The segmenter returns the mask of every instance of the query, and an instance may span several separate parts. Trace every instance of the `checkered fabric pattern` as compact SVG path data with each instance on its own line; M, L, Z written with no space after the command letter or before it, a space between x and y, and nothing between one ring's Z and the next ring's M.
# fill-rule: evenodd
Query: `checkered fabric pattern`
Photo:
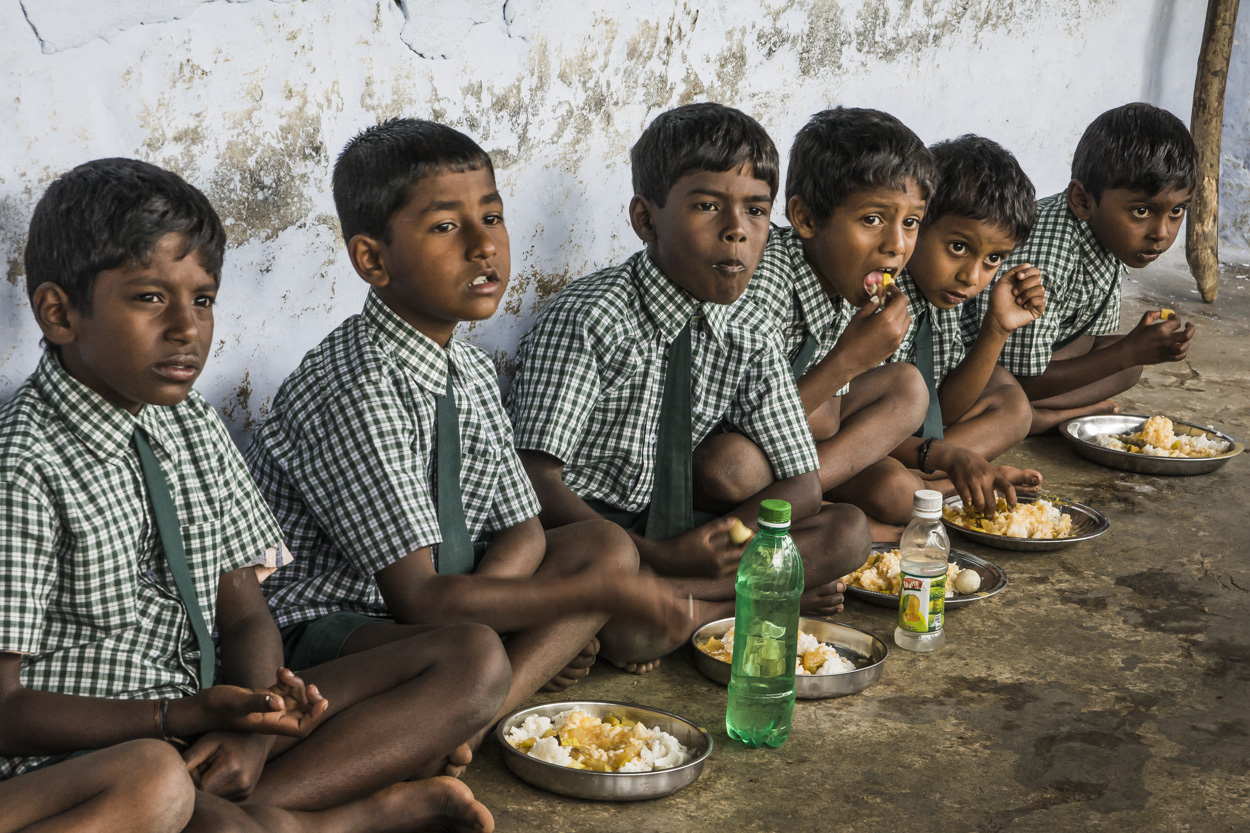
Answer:
M306 356L276 394L270 415L256 432L245 456L261 491L273 508L296 560L264 583L264 590L281 627L344 610L384 616L387 609L373 575L411 552L441 543L435 496L436 398L444 393L449 371L459 411L462 495L468 532L473 540L537 516L540 506L512 445L511 427L501 406L495 369L484 351L453 338L444 349L413 328L370 291L362 314L347 319Z
M46 352L34 374L0 410L0 651L21 653L21 681L25 687L81 696L145 699L191 695L199 689L197 643L160 544L149 499L132 438L137 424L143 428L169 483L201 612L212 629L220 575L251 563L272 567L281 543L278 526L251 482L242 459L213 409L195 392L175 407L145 406L136 417L112 405L67 374L53 352ZM0 779L20 774L46 758L0 758Z
M964 342L961 326L962 310L970 301L951 309L942 309L931 304L927 301L907 269L902 269L895 279L895 285L908 297L908 310L911 322L901 344L891 358L890 362L916 362L915 335L924 315L932 318L934 371L937 377L934 381L939 386L946 376L966 357L967 347Z
M1046 294L1046 309L1040 319L1012 332L998 362L1016 376L1038 376L1045 371L1057 344L1078 334L1103 335L1115 333L1119 327L1121 291L1121 280L1127 269L1118 258L1099 243L1088 223L1077 219L1068 207L1065 193L1061 192L1038 201L1038 216L1030 236L1015 248L999 272L1000 277L1016 265L1027 262L1041 270ZM965 343L971 345L988 308L990 294L988 290L964 305L962 324Z
M657 431L669 346L693 315L703 313L692 325L692 445L697 445L723 421L758 444L769 458L776 478L786 478L817 469L819 463L795 385L780 353L761 333L767 325L754 309L701 303L667 279L643 250L620 265L574 281L545 308L521 343L510 403L518 448L545 452L562 461L564 482L578 495L636 513L649 504L655 475Z
M831 301L804 255L799 235L793 229L773 226L760 264L753 276L743 297L735 307L745 302L758 308L767 319L766 332L777 340L780 348L791 364L797 359L805 337L810 332L817 339L818 347L810 362L801 369L800 377L829 353L858 309L840 297ZM849 384L836 392L836 396L846 395Z

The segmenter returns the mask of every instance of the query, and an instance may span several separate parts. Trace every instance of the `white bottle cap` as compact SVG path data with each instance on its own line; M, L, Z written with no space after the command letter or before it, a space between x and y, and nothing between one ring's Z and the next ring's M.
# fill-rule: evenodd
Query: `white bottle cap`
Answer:
M939 491L928 489L915 491L913 502L913 511L916 516L929 518L940 517L942 509L942 495Z

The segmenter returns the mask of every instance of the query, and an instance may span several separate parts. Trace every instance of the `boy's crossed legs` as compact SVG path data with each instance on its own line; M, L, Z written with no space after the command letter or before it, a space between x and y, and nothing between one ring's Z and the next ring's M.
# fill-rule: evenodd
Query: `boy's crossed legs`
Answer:
M1140 379L1143 369L1143 365L1136 365L1074 390L1032 402L1032 420L1029 434L1034 435L1044 433L1053 429L1066 420L1088 415L1111 414L1119 413L1119 407L1111 398L1134 387ZM1055 351L1052 356L1052 361L1073 358L1086 355L1111 346L1122 339L1122 335L1080 336L1071 343Z

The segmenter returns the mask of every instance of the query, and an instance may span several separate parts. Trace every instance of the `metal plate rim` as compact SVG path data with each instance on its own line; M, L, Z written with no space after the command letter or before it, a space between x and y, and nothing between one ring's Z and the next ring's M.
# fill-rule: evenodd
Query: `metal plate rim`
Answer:
M1000 566L988 560L962 550L952 548L949 555L958 562L983 567L999 580L991 590L978 592L970 595L957 595L946 599L945 604L947 608L968 606L984 600L1000 592L1007 587L1009 582L1007 574ZM848 585L847 593L863 601L882 607L898 608L898 596L864 589ZM871 552L880 552L898 548L897 543L873 542Z
M1090 506L1055 495L1046 494L1037 496L1019 496L1019 503L1031 503L1044 497L1071 515L1075 513L1087 517L1094 525L1091 530L1071 537L1056 539L1037 539L1010 537L970 530L943 517L943 523L951 530L970 540L1000 549L1029 552L1052 551L1096 538L1110 530L1110 520L1105 514ZM962 508L962 500L957 494L944 499L944 506L957 509Z
M1167 416L1175 424L1231 444L1230 451L1212 457L1186 458L1155 457L1103 447L1085 438L1096 434L1092 431L1088 432L1081 430L1107 422L1119 426L1115 429L1096 433L1122 433L1127 430L1137 430L1150 417L1139 414L1116 414L1112 415L1093 415L1075 418L1062 423L1059 428L1061 434L1079 455L1101 465L1122 470L1146 474L1170 476L1198 475L1214 471L1244 451L1244 445L1230 435L1220 430Z

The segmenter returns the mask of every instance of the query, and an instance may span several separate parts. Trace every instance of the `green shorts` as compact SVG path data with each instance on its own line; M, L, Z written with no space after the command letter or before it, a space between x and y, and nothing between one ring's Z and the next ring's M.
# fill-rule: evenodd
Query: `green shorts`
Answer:
M339 611L319 618L287 626L280 629L283 642L284 656L288 668L297 673L338 658L346 641L355 630L364 625L380 622L392 622L392 620L349 611Z

